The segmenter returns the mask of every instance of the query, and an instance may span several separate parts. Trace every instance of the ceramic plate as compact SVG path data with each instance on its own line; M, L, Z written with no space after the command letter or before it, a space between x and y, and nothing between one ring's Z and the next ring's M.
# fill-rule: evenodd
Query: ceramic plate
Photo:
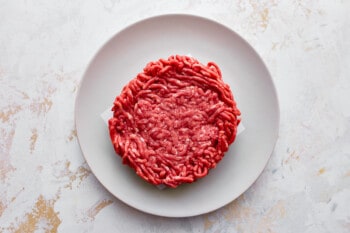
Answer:
M81 82L76 102L76 125L79 143L86 160L94 174L107 190L119 199L132 207L151 214L170 217L185 217L198 215L215 210L231 202L249 188L262 172L272 152L278 135L279 117L279 107L275 88L268 70L261 59L251 46L235 32L224 26L208 19L189 15L164 15L143 20L130 26L113 36L98 52L89 65ZM123 86L136 76L148 62L168 57L174 54L187 55L189 54L205 64L210 61L217 63L221 69L224 81L230 85L242 115L242 119L245 129L238 137L225 156L215 169L211 170L208 176L192 184L186 184L174 189L167 189L161 190L139 178L131 168L121 164L120 156L116 156L110 141L108 129L100 114L112 106L114 99L120 92Z

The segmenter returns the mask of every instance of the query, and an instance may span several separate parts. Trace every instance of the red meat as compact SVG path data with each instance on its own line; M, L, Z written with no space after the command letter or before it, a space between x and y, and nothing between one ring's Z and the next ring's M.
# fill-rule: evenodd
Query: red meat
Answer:
M214 168L223 157L229 146L234 141L237 131L237 127L240 122L240 112L237 108L230 87L223 82L220 69L215 63L210 62L205 66L192 57L175 55L168 58L148 63L144 70L140 73L124 87L120 95L115 98L113 109L113 116L109 121L110 136L115 150L122 158L123 163L133 168L140 177L149 182L156 185L163 184L173 188L183 183L189 183L207 175L210 169Z

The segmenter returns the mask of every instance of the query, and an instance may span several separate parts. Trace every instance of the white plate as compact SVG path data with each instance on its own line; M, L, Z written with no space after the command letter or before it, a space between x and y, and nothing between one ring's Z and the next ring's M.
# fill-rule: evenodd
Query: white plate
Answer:
M79 142L84 156L92 171L105 188L122 201L131 206L145 212L160 216L175 217L185 217L198 215L215 210L227 204L235 199L251 186L261 173L267 163L272 152L278 135L279 119L279 107L275 88L268 70L258 55L249 44L233 31L226 27L207 19L195 16L185 15L165 15L151 18L141 21L128 27L117 34L104 45L90 63L82 80L76 102L76 125ZM131 168L121 164L121 158L116 155L110 142L108 129L100 116L105 109L112 106L114 99L120 92L123 86L129 82L150 61L168 57L174 54L191 55L203 63L210 61L216 62L222 70L223 78L231 87L240 110L245 131L239 135L229 151L215 169L211 170L208 176L192 184L183 185L176 189L170 189L160 190L136 176Z

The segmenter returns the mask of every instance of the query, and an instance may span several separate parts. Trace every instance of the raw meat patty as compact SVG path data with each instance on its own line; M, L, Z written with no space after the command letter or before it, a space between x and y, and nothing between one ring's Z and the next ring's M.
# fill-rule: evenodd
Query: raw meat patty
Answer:
M113 109L113 116L109 121L110 136L115 150L122 158L122 162L133 168L140 177L149 182L156 185L162 184L174 188L183 183L190 183L207 175L210 169L214 168L218 162L222 159L230 144L234 141L240 119L240 112L237 108L230 87L223 82L220 69L215 63L210 62L205 66L192 57L175 55L168 58L148 63L142 72L140 73L124 87L120 95L115 98Z

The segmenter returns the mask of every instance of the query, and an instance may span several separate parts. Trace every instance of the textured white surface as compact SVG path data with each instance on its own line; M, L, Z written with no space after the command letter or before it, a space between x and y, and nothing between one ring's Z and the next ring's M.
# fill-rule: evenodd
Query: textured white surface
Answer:
M308 0L304 1L257 0L241 1L213 0L191 1L184 0L172 1L101 0L97 1L49 1L15 0L1 2L0 17L0 232L223 232L350 232L350 224L350 36L349 1ZM74 103L77 87L87 64L100 45L122 28L143 18L166 13L189 13L211 18L230 27L250 42L266 63L274 79L280 99L281 115L280 135L275 150L267 167L254 185L237 200L215 212L196 217L180 219L161 218L139 212L127 206L109 194L97 181L86 165L77 142L74 124Z

